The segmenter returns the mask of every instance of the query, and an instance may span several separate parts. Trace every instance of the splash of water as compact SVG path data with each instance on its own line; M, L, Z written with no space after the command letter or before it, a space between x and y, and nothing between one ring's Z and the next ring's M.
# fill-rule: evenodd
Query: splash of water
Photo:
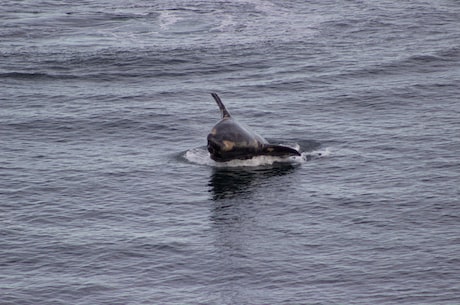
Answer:
M225 162L217 162L211 159L208 151L204 148L193 148L184 152L184 158L191 163L215 167L254 167L271 165L275 163L279 163L302 164L313 159L321 158L330 156L331 152L329 148L308 152L304 152L299 156L280 157L266 156L258 156L245 160L233 160Z

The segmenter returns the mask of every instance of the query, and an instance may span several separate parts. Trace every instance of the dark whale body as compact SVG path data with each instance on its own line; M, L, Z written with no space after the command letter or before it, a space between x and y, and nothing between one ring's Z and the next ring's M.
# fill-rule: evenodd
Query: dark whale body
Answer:
M216 93L211 93L219 107L222 114L222 118L213 128L207 138L207 147L211 158L215 161L220 162L224 162L236 159L249 159L253 157L263 155L281 157L296 156L300 156L300 152L290 147L278 145L269 144L263 137L252 131L247 127L238 123L229 113Z

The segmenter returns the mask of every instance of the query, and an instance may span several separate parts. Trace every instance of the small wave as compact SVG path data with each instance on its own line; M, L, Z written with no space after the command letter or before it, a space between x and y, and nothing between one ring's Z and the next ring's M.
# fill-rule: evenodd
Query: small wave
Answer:
M37 72L9 72L5 73L0 73L0 79L6 79L27 80L39 80L37 79L45 80L66 79L71 79L76 78L76 76L70 75L53 75L45 73Z
M204 148L201 147L188 150L184 153L183 157L188 161L195 164L204 165L214 167L250 167L267 166L281 163L298 164L302 164L313 159L328 157L331 153L330 149L312 151L308 152L302 152L300 156L279 157L267 156L259 156L244 160L233 160L225 162L217 162L211 159L209 152Z

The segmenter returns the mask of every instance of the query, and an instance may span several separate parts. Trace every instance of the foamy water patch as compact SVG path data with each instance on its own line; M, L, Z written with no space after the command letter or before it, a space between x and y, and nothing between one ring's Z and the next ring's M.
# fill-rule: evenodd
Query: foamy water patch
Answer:
M175 11L171 10L165 10L160 12L159 21L160 28L163 30L168 30L171 26L175 24L182 19Z
M314 159L323 158L330 156L331 152L329 148L308 152L301 153L301 156L277 157L269 156L259 156L244 160L233 160L225 162L217 162L211 159L209 152L204 148L194 148L185 152L184 157L189 162L201 165L216 167L252 167L272 165L276 163L301 164Z
M327 147L327 148L320 150L315 150L310 152L306 152L302 153L302 156L307 159L305 160L313 159L330 157L332 154L331 148Z

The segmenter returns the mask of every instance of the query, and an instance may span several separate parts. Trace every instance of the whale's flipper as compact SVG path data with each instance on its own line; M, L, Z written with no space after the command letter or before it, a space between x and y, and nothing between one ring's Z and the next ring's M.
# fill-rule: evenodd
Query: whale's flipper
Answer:
M294 156L301 156L301 153L295 149L290 147L281 145L265 144L262 149L262 154L265 155L275 156L279 157Z
M215 93L211 93L212 96L215 100L219 107L222 114L222 118L230 118L231 116L222 102L219 96Z

